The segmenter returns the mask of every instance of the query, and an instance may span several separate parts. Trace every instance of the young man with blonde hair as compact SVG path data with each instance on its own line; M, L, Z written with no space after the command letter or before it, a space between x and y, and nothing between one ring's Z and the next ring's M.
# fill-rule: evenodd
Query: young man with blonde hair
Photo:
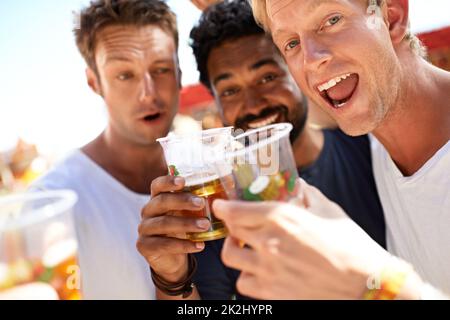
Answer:
M386 218L388 248L389 252L411 263L417 273L399 271L398 265L389 268L382 280L398 283L390 297L419 298L423 287L416 274L434 286L450 293L450 252L447 247L450 242L450 110L450 73L433 66L424 59L421 45L409 30L409 0L370 1L352 0L253 0L252 4L256 18L272 36L275 43L280 50L295 80L304 93L333 118L344 132L351 135L372 133L372 153L375 177ZM272 261L271 270L287 264L292 272L282 276L286 284L300 291L308 285L314 287L314 296L320 293L334 297L362 297L368 276L387 267L388 256L362 240L362 236L343 234L337 229L326 229L329 221L308 226L308 218L304 217L304 222L298 224L298 234L279 243L288 248L309 244L307 252L294 258L305 262L295 268L291 261L279 258ZM294 221L302 216L292 207L279 210L271 204L250 205L218 202L216 208L218 216L224 219L236 236L262 249L250 252L237 248L231 241L225 244L224 255L230 266L245 270L240 284L256 296L270 297L270 290L263 290L268 273L262 262L261 267L265 272L248 269L248 261L261 261L273 252L259 242L269 237L279 240L289 229L291 235ZM313 196L317 200L309 211L329 214L340 210L326 206L327 199ZM347 247L338 241L329 243L331 235L352 239L345 245L356 244ZM346 279L352 279L353 289L349 286L347 292L338 286ZM325 262L316 265L316 271L306 268L313 260ZM411 286L407 290L410 295L402 295L400 291L406 283ZM415 276L412 282L405 282L406 274ZM258 230L256 240L247 229ZM311 244L311 232L319 238ZM364 242L366 250L355 250ZM256 220L255 212L266 213ZM297 276L297 282L288 276ZM278 287L274 283L272 293Z

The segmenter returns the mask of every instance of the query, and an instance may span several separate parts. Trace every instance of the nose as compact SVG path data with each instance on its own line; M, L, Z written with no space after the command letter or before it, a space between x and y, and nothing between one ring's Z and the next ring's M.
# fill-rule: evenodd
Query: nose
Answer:
M308 70L313 72L318 71L322 68L328 64L328 62L332 59L332 55L330 49L322 43L317 38L313 37L308 38L303 40L303 62L305 70Z
M145 73L143 77L142 82L141 90L139 99L141 103L146 103L150 102L154 99L155 95L155 83L150 73Z
M267 106L267 100L261 92L255 88L249 88L245 90L243 104L244 102L243 111L246 113L259 114L260 110L265 107Z

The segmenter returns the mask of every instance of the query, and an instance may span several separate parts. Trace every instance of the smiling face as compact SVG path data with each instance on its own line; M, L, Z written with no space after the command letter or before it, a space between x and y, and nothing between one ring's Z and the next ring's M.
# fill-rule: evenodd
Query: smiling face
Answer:
M109 127L113 132L132 144L143 145L150 145L156 143L155 139L167 135L178 107L179 93L179 74L176 51L176 47L173 36L163 30L159 26L148 25L143 27L127 26L112 26L104 28L98 35L95 56L96 64L98 71L98 77L92 70L88 70L88 81L95 91L104 98L109 113Z
M373 29L369 19L374 19L366 13L368 1L358 0L267 0L268 24L274 40L284 57L295 80L305 94L337 121L342 130L351 135L361 135L372 131L381 125L389 113L393 111L399 95L400 74L398 60L387 26L382 19L378 29Z
M239 38L235 40L229 40L211 50L208 59L207 68L212 90L223 116L224 123L245 130L280 122L291 122L295 127L291 136L291 140L295 139L303 127L304 119L306 115L306 108L303 104L303 96L288 72L286 66L272 41L263 34L259 34Z

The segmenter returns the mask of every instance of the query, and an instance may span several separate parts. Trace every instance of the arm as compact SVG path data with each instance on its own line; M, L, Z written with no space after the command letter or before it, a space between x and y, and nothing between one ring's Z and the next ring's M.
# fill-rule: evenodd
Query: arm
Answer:
M182 192L185 183L184 178L165 176L153 180L151 188L151 201L142 209L142 220L138 230L139 236L137 243L137 249L143 255L156 276L166 282L176 284L186 278L189 272L188 267L188 254L202 251L205 245L201 242L195 243L184 238L185 232L199 232L207 230L211 223L205 218L182 217L173 215L173 211L184 210L201 210L204 206L204 200L187 193ZM157 288L156 295L158 299L183 299L182 295L172 296L166 294ZM188 299L200 299L198 292L195 288Z
M327 199L316 189L302 182L303 195L299 206L276 203L253 203L217 200L214 204L215 215L223 220L232 236L226 240L222 254L223 261L226 265L243 271L236 286L241 293L255 298L268 299L361 299L366 296L369 289L377 289L376 284L395 284L390 292L375 293L375 297L406 299L419 299L425 284L406 262L394 258L377 244L344 213L341 208ZM238 239L242 240L252 248L240 246Z

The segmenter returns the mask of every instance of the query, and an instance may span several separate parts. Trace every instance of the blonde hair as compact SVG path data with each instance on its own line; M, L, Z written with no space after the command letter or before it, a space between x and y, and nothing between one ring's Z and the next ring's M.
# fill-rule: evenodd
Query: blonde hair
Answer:
M266 6L266 0L248 0L252 8L253 14L256 21L265 31L269 31L268 26L268 16Z
M271 32L268 28L269 23L269 18L267 5L267 0L248 0L252 8L255 20L266 32ZM408 29L404 39L409 42L410 47L412 51L421 57L425 58L427 55L427 50L418 37L414 34L412 32L410 28L410 24L408 24ZM386 0L375 0L378 7L384 4ZM374 0L369 0L368 3L371 4Z

